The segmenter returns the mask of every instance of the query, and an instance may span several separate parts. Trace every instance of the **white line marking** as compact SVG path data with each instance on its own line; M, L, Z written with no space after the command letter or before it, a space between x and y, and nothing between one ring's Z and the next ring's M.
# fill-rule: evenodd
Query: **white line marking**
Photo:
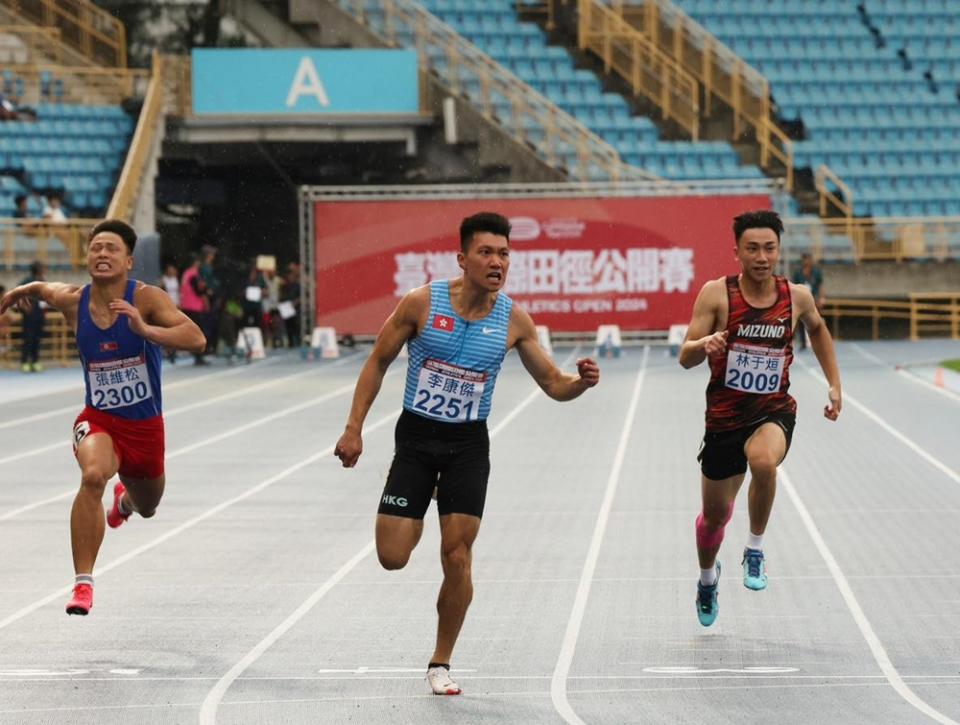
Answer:
M27 423L45 419L78 410L78 406L83 406L82 396L80 401L72 405L24 417L19 417L13 420L0 422L0 430L21 425ZM225 377L238 374L251 369L247 367L239 367L210 374L196 376L188 379L163 384L163 392L216 378ZM261 367L285 359L286 356L277 356L269 358L257 366ZM82 389L82 370L78 369L78 384L59 392Z
M254 391L272 387L285 381L318 371L315 369L303 371L264 382L251 387L244 387L226 394L188 404L165 412L163 416L165 420L181 413L196 409L213 403L238 397ZM19 453L0 458L0 465L12 462L54 450L70 447L69 435L64 435L61 439L54 443ZM323 368L324 370L344 363L352 358L346 356ZM82 400L80 403L67 409L79 413L83 406Z
M234 681L288 630L310 611L315 604L356 566L374 550L375 542L369 542L346 563L283 622L249 652L223 676L204 698L199 717L199 724L204 725L215 725L217 710L224 696ZM525 408L535 399L540 396L541 391L538 387L519 404L495 427L487 433L491 439L501 431L516 417L517 413ZM560 366L564 368L580 349L578 345Z
M223 510L256 494L304 467L332 454L335 446L330 446L250 488L244 492L207 510L202 514L187 521L145 544L132 550L106 565L97 567L95 574L99 576L127 562L140 554L153 548L182 532L211 517ZM24 607L0 621L0 629L26 616L39 608L71 591L73 587L69 586L57 590L49 595ZM324 396L277 413L254 424L249 424L233 430L230 434L262 424L270 420L285 415L295 409L301 409L352 390L355 384L350 384ZM383 417L369 427L367 432L375 430L388 422L399 414L399 409ZM220 440L228 434L222 434L206 441ZM179 452L199 447L199 443Z
M650 347L645 345L640 369L638 373L617 449L580 579L575 599L551 682L551 697L554 707L564 720L572 725L585 725L569 704L567 696L567 680L584 615L595 569L626 452L645 375Z
M852 405L886 431L956 483L960 485L960 473L943 463L912 440L891 426L882 418L847 392L842 391L842 403ZM826 379L819 373L806 364L801 363L808 373L823 384L827 385Z
M958 725L958 723L937 711L916 695L905 683L891 661L886 651L860 606L847 580L783 467L779 471L779 478L801 518L810 536L832 575L842 596L878 665L889 683L905 701L930 718L946 725Z
M960 402L960 395L952 390L938 386L903 368L899 368L895 371L900 375L915 383L923 386L956 402Z
M887 368L893 367L891 364L886 362L868 351L860 345L856 343L849 343L849 347L866 359L880 366Z

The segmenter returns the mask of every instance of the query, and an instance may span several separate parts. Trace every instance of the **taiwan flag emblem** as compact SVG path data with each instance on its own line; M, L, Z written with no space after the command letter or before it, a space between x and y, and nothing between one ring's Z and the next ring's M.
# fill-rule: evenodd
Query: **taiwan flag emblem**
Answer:
M453 332L455 321L452 317L438 314L434 316L432 328L448 332Z

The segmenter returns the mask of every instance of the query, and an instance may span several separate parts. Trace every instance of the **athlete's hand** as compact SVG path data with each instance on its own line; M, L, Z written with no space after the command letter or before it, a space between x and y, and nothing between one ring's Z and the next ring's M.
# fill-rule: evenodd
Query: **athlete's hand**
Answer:
M130 330L141 337L147 337L149 327L143 319L138 309L133 305L121 299L115 299L109 303L109 309L128 318L129 326Z
M582 358L577 360L577 367L578 373L582 381L588 388L596 386L599 382L600 376L600 369L596 362L590 358Z
M347 429L342 435L335 446L334 455L340 459L343 467L347 468L355 466L362 452L363 447L361 435L357 432Z
M5 294L0 301L0 315L13 306L22 312L26 312L30 310L32 306L31 298L27 295L23 286L18 286Z
M828 393L830 404L824 407L824 416L831 421L837 420L841 410L842 400L841 391L839 386L835 387L830 387Z
M704 349L708 357L714 358L722 356L726 352L728 331L722 330L707 337L705 342Z

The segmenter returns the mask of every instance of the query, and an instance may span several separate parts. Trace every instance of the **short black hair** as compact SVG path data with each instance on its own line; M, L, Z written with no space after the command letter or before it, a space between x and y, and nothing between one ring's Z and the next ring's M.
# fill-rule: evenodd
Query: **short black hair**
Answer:
M104 232L108 232L116 234L121 238L127 247L129 254L133 254L137 239L137 234L131 226L122 220L116 219L105 219L94 226L91 230L88 237L88 244L97 235Z
M784 229L784 225L779 215L775 212L768 210L758 210L746 212L734 218L733 229L736 244L739 243L740 238L744 231L755 228L765 228L773 230L777 234L778 244Z
M463 219L460 228L460 242L462 252L466 253L470 242L476 233L485 232L504 237L509 241L511 226L507 218L497 213L491 212L480 212Z

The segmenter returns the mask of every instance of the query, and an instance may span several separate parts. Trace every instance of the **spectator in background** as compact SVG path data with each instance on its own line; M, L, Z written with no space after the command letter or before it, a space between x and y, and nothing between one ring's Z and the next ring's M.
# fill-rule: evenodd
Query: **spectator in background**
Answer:
M237 347L240 324L244 316L243 307L233 295L226 295L218 325L219 339L223 346L223 353L229 365L233 365L238 353ZM247 350L249 356L249 344Z
M218 339L219 319L222 302L221 297L221 282L215 273L214 268L217 252L216 247L204 244L201 248L201 263L199 267L199 274L204 286L204 292L207 301L206 320L206 326L201 328L205 333L208 343L206 354L215 354Z
M251 266L245 284L242 304L243 316L242 327L261 327L263 303L268 291L266 281L256 266Z
M300 268L298 264L293 262L288 265L287 272L280 292L281 306L281 313L284 317L284 322L286 329L289 347L296 348L300 346L300 299L301 293Z
M42 211L42 216L45 220L56 223L66 223L67 217L61 206L61 199L57 194L52 194L47 197L46 203Z
M794 271L791 281L795 284L804 285L811 291L818 312L822 309L823 303L822 287L823 283L823 276L819 267L815 265L811 254L805 252L801 257L801 266ZM805 327L802 322L798 321L795 337L798 341L801 350L807 348L807 339Z
M20 194L15 196L15 209L13 213L13 218L24 219L29 217L28 199L27 195Z
M12 312L5 311L0 314L0 359L2 359L10 346L9 331L9 327L13 320ZM6 294L6 287L0 284L0 300Z
M180 295L179 291L180 285L176 266L172 264L167 264L160 281L160 286L168 295L176 307L180 308ZM171 363L175 363L176 359L176 348L167 348L165 351L167 356Z
M39 360L40 345L43 333L45 310L45 302L40 300L29 306L22 314L22 322L23 328L22 335L21 368L22 372L41 372L43 367ZM43 264L35 260L31 265L29 276L23 279L20 284L22 285L31 283L35 281L43 281L45 277Z
M209 330L209 306L206 286L200 273L201 261L198 256L194 256L191 264L184 272L179 286L180 302L180 309L203 331ZM204 356L204 351L194 353L194 365L209 365Z
M274 348L283 347L283 321L279 313L281 282L274 269L266 269L263 273L267 290L263 303L263 324L265 340Z

